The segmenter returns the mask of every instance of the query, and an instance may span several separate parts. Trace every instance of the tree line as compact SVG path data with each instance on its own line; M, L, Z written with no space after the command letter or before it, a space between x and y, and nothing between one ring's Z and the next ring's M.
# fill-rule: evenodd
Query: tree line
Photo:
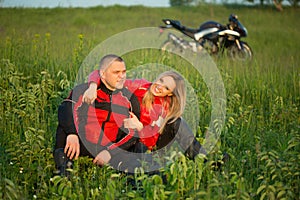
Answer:
M233 3L238 4L244 4L245 2L252 3L257 3L261 6L268 5L274 5L278 11L282 11L283 9L283 4L286 5L288 5L294 7L299 7L300 5L300 0L234 0ZM216 3L216 0L209 1L203 0L170 0L169 2L171 7L180 6L196 6L201 4L202 3ZM228 3L228 0L220 0L219 4L220 3Z

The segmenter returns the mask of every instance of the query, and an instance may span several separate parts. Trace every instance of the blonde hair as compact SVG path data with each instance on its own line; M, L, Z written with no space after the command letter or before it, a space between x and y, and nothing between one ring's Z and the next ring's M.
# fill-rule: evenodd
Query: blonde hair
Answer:
M163 133L162 132L165 127L167 123L171 123L178 119L183 113L185 108L186 102L186 89L184 80L182 76L176 72L174 71L167 71L162 73L161 73L154 82L155 82L160 79L168 76L172 78L175 82L176 86L173 91L173 95L164 97L163 107L165 108L165 104L169 103L170 104L166 107L168 108L166 116L161 127L160 128L159 133ZM148 110L152 109L152 105L154 101L154 95L148 90L145 94L142 102Z

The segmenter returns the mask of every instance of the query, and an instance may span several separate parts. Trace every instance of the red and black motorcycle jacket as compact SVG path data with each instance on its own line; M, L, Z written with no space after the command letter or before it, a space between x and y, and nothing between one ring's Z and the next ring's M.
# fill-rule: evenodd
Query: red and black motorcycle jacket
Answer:
M153 102L152 109L148 109L144 106L142 102L144 97L146 93L149 89L153 83L143 79L135 79L133 80L127 79L124 84L125 89L126 88L136 96L140 104L140 108L141 112L140 117L140 121L143 125L143 129L138 132L140 140L150 151L156 146L156 143L160 134L159 133L160 126L166 115L170 101L169 97L154 97ZM94 82L100 85L100 80L99 71L95 70L89 75L88 82Z
M123 127L123 120L129 117L129 111L133 112L139 119L140 115L140 108L138 100L129 90L125 88L112 91L107 88L102 82L98 87L97 92L97 97L93 105L89 105L83 102L82 99L83 94L88 87L88 84L82 84L75 87L71 92L68 98L64 100L61 106L65 107L64 110L69 111L62 114L58 117L63 118L59 121L65 121L64 127L63 127L67 134L76 133L78 134L80 139L87 149L94 157L101 151L105 149L110 151L112 155L117 148L127 150L133 146L137 141L137 137L135 137L135 131L127 129Z

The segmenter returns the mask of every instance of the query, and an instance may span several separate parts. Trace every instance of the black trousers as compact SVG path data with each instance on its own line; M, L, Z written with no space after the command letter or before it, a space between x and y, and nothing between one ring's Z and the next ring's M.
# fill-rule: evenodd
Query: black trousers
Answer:
M159 137L156 146L157 146L157 150L161 149L165 147L170 147L170 144L172 144L176 141L184 151L185 155L192 159L194 159L194 157L200 153L206 155L206 152L201 145L196 139L194 134L187 123L183 118L179 118L174 121L175 122L169 123L167 124L162 133Z

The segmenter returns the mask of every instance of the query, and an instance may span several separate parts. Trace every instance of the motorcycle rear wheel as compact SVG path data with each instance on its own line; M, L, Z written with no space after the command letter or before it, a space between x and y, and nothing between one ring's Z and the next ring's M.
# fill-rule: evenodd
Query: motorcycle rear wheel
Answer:
M253 56L253 53L250 47L247 43L241 42L240 44L242 45L242 49L241 50L235 45L231 45L233 46L228 47L227 51L227 55L234 60L244 61L251 60Z
M218 52L218 48L212 41L205 39L200 39L199 43L202 47L204 49L211 55L216 55Z

